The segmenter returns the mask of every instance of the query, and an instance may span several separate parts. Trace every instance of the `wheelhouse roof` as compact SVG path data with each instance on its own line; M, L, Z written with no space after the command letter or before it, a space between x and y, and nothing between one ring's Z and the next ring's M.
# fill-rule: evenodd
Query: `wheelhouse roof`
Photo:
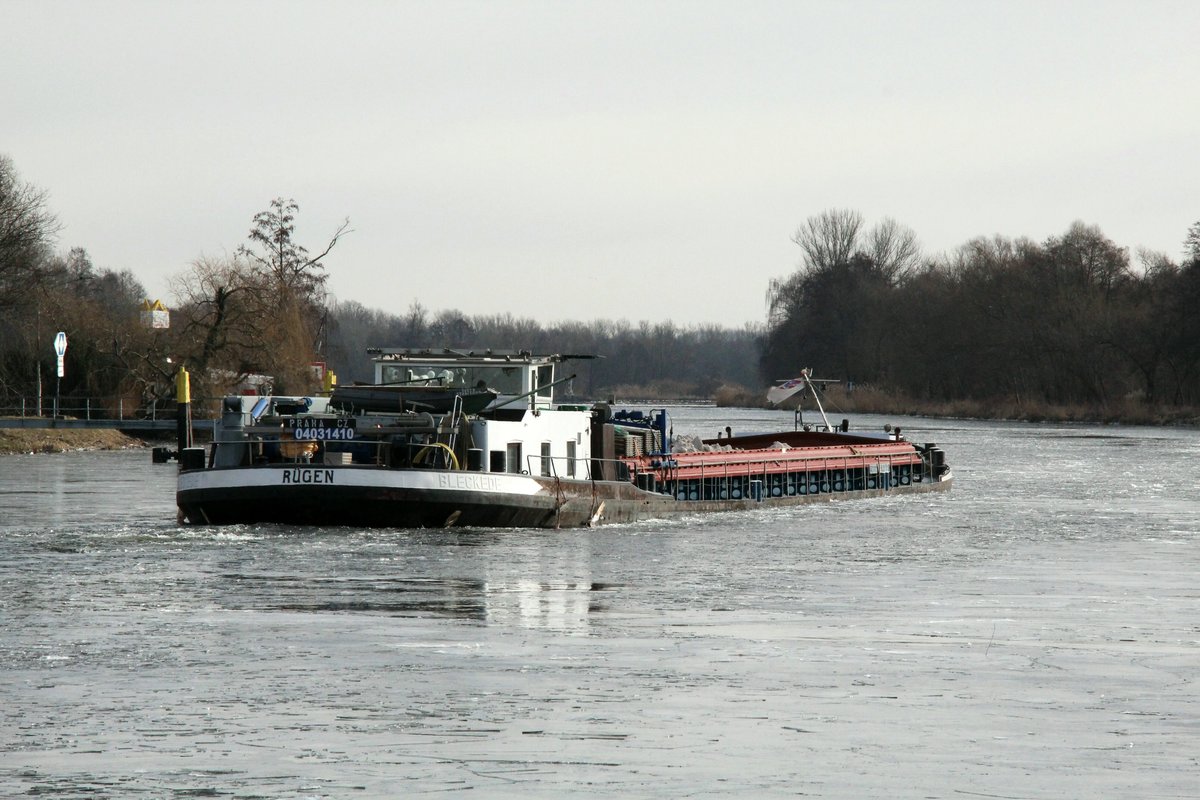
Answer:
M523 363L532 364L597 358L600 356L581 354L535 354L527 350L500 350L496 349L468 350L421 348L392 348L370 347L366 352L378 361L448 363L455 362L496 363Z

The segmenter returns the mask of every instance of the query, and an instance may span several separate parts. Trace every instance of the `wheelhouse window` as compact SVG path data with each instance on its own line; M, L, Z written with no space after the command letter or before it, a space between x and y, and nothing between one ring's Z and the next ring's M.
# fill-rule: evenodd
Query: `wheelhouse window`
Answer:
M382 384L472 389L491 389L501 394L514 395L523 393L522 380L523 367L515 365L503 366L477 366L437 365L421 366L384 364L379 371L379 380Z
M549 400L552 396L553 368L552 364L542 365L537 367L535 379L536 383L537 398Z

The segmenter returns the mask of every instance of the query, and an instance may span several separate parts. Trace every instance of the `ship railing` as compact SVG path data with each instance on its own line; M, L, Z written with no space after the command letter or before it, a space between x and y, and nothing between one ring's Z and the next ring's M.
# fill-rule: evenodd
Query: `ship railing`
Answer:
M312 431L308 436L298 438L291 430L277 425L250 425L225 431L212 441L217 454L213 458L216 466L252 463L301 463L346 466L408 467L438 469L460 469L465 467L450 445L435 440L424 442L397 442L392 436L412 432L405 428L332 429Z
M786 495L895 489L910 482L933 481L933 466L926 457L915 464L910 456L888 456L866 459L854 456L823 457L794 462L769 457L680 464L668 454L647 460L636 458L596 459L535 453L524 456L525 474L560 479L592 480L594 464L612 464L613 470L603 470L647 490L684 499L761 499ZM288 431L275 426L246 426L243 436L217 438L213 443L226 453L214 459L216 466L237 463L304 463L315 464L486 470L486 465L461 463L448 445L435 442L408 444L401 449L384 434L369 432L346 439L297 439ZM805 475L805 490L799 490L800 475Z
M769 497L843 493L857 491L889 491L916 481L929 480L926 462L915 464L910 456L890 455L866 459L854 456L822 457L800 462L789 462L778 458L738 459L681 465L667 454L648 463L640 459L617 459L630 470L630 479L641 488L685 500L765 499Z
M359 436L343 439L297 439L291 432L276 426L248 426L237 430L239 434L232 434L228 431L215 435L212 441L215 453L214 464L218 466L245 463L291 463L321 465L347 465L351 464L382 465L383 447L389 444L384 438Z
M481 472L490 471L481 451L456 452L447 442L397 442L390 439L391 429L370 429L354 431L349 438L296 439L290 431L277 425L252 425L237 429L241 435L225 435L212 440L219 454L214 459L215 466L267 463L342 465L462 470ZM584 457L525 455L522 473L526 475L588 480L592 477L591 460ZM509 470L494 470L500 475Z
M592 459L575 456L551 456L536 454L528 454L524 457L527 474L558 479L577 480L592 480L592 475L591 463L601 459ZM624 463L614 459L612 463Z

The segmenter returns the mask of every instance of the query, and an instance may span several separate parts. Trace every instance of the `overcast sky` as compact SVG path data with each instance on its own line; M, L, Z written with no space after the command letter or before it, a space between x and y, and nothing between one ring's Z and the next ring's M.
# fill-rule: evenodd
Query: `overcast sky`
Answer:
M300 206L297 239L317 252L347 216L353 229L327 260L335 296L401 314L415 299L433 312L454 307L469 315L509 312L543 322L604 318L737 325L764 320L767 281L795 270L801 254L789 238L806 218L829 208L855 208L871 223L888 216L913 229L928 253L944 253L981 234L1044 239L1083 219L1132 252L1141 246L1179 258L1187 228L1200 217L1200 2L802 2L212 2L0 0L0 146L25 180L46 191L63 227L58 245L86 247L98 267L133 270L152 295L170 301L166 279L199 257L232 253L273 197L293 197Z

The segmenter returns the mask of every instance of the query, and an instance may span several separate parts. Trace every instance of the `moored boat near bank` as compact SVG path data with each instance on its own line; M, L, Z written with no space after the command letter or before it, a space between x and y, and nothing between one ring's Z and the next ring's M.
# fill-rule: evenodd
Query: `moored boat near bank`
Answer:
M390 350L375 352L376 384L310 397L226 397L210 448L188 447L181 438L177 500L181 519L194 524L277 522L299 524L405 527L572 527L709 512L949 489L953 479L941 449L932 444L914 445L896 431L874 434L851 433L845 425L795 426L796 430L708 439L674 434L668 411L614 411L608 403L555 403L555 389L572 378L555 374L564 363L587 356L537 355L527 352ZM388 388L429 383L431 403L389 407L398 394ZM797 381L812 389L806 372Z

